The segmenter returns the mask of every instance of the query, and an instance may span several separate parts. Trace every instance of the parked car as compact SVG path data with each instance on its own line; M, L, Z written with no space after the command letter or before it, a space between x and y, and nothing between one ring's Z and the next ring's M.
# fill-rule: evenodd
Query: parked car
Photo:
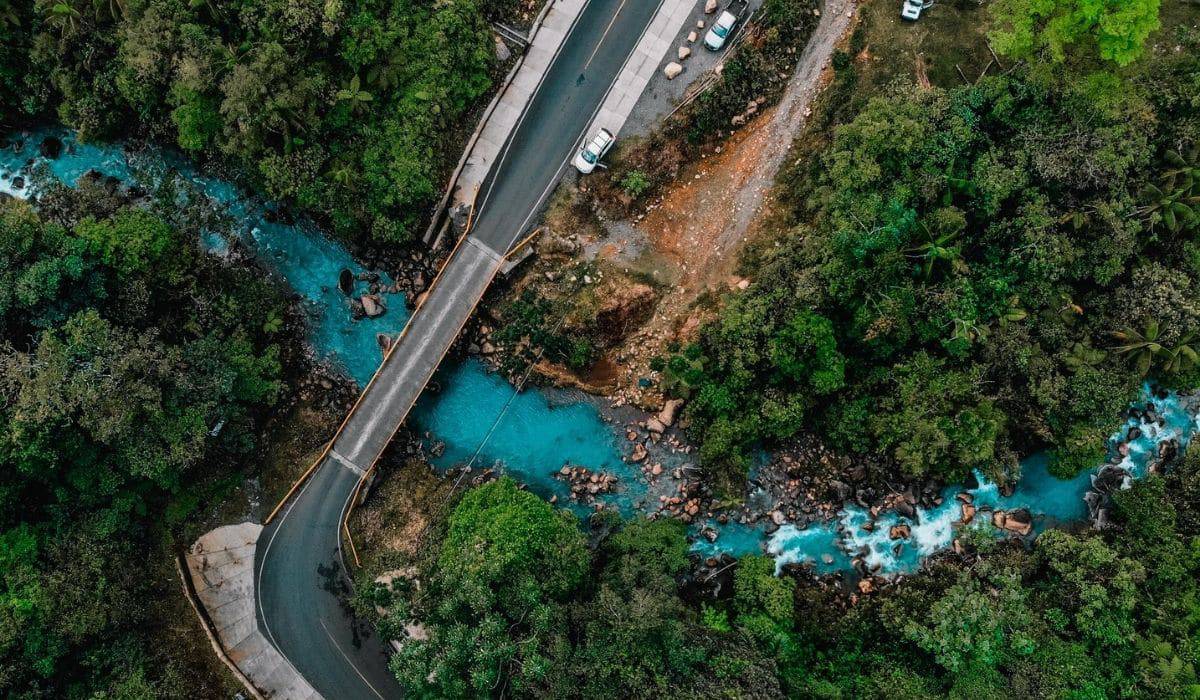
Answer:
M919 17L926 4L924 0L904 0L901 9L901 14L902 18L912 21L916 21Z
M574 166L581 174L588 174L592 172L603 157L611 148L615 141L614 135L606 129L601 128L595 136L583 146L572 162Z
M723 11L714 22L706 34L703 42L706 48L713 51L717 51L722 48L737 22L737 16L728 11Z

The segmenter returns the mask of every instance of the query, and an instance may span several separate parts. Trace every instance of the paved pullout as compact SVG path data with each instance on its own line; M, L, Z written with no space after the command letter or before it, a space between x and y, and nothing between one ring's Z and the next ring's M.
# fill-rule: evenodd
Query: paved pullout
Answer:
M256 589L258 622L266 636L325 698L341 700L400 697L403 693L388 669L385 647L371 630L354 622L336 593L347 586L340 553L340 522L361 473L373 464L406 416L483 294L506 253L525 232L562 173L617 74L660 5L652 0L589 0L479 194L472 235L459 246L374 381L368 387L328 455L283 513L262 532L256 553Z

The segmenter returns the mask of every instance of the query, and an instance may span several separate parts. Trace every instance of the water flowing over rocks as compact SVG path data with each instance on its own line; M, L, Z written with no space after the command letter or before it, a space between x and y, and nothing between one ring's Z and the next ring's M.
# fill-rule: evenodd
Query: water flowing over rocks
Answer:
M578 466L564 465L554 477L565 482L569 485L572 500L587 504L595 503L597 496L611 493L616 490L618 480L616 476L609 474L592 471L584 467Z

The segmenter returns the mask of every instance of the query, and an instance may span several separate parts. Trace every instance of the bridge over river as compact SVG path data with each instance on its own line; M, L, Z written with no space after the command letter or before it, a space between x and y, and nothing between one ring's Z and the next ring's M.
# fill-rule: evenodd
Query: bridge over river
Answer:
M400 697L402 692L387 667L387 653L375 635L361 637L328 585L341 571L341 522L362 475L372 467L404 420L488 287L513 245L520 240L558 181L626 63L660 8L659 3L636 0L589 0L578 15L478 192L473 226L456 247L432 287L305 484L259 537L256 558L255 593L259 627L270 641L322 696L343 699Z

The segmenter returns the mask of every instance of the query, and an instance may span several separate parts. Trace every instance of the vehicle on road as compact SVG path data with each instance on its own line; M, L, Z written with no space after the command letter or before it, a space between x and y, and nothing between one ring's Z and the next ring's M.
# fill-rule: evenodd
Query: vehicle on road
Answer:
M592 172L604 156L611 148L615 141L614 135L606 129L601 128L596 135L582 147L573 160L574 167L582 174L588 174Z
M901 11L901 17L911 21L916 21L920 16L923 9L932 4L928 3L924 0L903 0Z
M727 39L732 32L738 21L738 16L727 10L721 13L705 35L704 46L710 50L717 51L721 49L725 44Z

